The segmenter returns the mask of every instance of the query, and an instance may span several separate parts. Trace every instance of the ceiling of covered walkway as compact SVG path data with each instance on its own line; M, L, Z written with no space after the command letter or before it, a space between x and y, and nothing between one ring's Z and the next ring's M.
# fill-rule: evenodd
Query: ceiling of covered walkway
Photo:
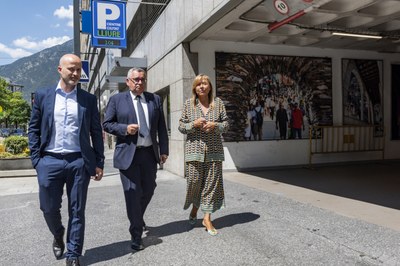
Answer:
M366 50L388 53L400 53L400 0L394 0L267 0L263 1L255 0L246 0L236 2L240 3L229 10L214 23L199 34L196 38L211 40L242 42L248 42L262 44L341 49ZM306 11L303 15L299 14L297 18L281 25L272 30L268 28L296 13L296 7ZM379 39L372 39L364 37L356 37L338 36L331 34L334 32L370 35L383 37ZM285 14L277 12L277 5L287 5L289 13Z

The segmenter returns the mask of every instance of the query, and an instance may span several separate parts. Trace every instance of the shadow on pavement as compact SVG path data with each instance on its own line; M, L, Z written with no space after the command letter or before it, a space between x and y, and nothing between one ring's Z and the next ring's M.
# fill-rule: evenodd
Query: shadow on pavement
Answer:
M149 231L146 238L144 239L145 245L148 241L147 238L160 237L163 237L171 235L178 234L190 231L195 227L201 227L202 217L198 216L197 224L194 227L188 223L188 220L177 221L169 223L156 227L149 227ZM218 228L230 227L235 225L240 224L251 222L259 218L260 215L252 213L247 212L243 213L232 214L225 216L217 218L213 221L214 225Z
M86 265L90 265L115 259L132 253L130 246L130 241L121 241L118 242L86 250L85 254L81 259L82 264ZM194 228L190 225L187 220L181 220L179 221L171 222L160 226L152 227L148 227L149 230L143 240L145 247L157 245L163 242L160 238L166 236L188 232ZM242 213L232 214L215 219L214 222L217 228L229 227L240 224L251 222L259 218L260 215L248 212ZM197 222L196 226L201 226L201 217Z
M320 192L361 201L400 210L400 180L399 176L400 162L375 162L352 165L318 166L312 169L306 168L294 168L247 172L248 174L275 181L305 188Z
M176 234L187 232L193 229L193 227L189 224L187 220L182 220L178 221L172 222L155 227L149 227L148 225L149 231L147 234L147 237L163 237Z
M131 248L130 247L130 241L120 241L122 242L118 242L107 245L94 248L86 250L85 255L81 258L81 262L85 265L89 265L114 259L120 257L124 256L132 252Z
M240 224L247 223L251 222L261 217L260 216L260 215L248 212L244 212L246 213L240 213L227 215L222 217L220 217L214 220L213 223L216 228L224 228L229 227Z

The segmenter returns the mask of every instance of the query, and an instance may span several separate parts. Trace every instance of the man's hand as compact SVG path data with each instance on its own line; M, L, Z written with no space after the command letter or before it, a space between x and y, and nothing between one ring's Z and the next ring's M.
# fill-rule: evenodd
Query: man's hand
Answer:
M127 127L127 134L129 135L133 135L137 134L137 133L139 130L139 125L137 124L129 124Z
M165 163L168 157L168 155L164 154L163 153L160 157L160 163L163 164Z
M100 181L102 179L103 175L103 170L100 168L96 167L96 174L95 176L91 176L91 180L92 179L96 181Z

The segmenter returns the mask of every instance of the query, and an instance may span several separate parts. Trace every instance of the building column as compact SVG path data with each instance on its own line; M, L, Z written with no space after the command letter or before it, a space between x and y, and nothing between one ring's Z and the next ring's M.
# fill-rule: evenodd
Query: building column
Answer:
M179 121L182 111L183 105L186 99L190 98L192 94L192 83L194 78L197 74L198 63L197 62L197 54L190 54L187 43L179 45L155 65L150 67L148 70L148 89L152 92L156 92L168 86L169 88L170 104L169 113L165 115L170 117L171 133L169 137L169 148L170 152L168 160L163 168L177 175L184 176L184 148L186 136L182 134L178 131Z

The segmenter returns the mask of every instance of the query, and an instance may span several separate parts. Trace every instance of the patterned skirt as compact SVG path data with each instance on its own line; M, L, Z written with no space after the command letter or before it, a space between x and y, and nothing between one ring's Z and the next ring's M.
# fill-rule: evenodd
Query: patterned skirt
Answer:
M222 173L222 161L204 162L190 161L192 162L186 162L185 177L187 180L187 192L184 207L185 210L189 208L191 204L200 209L204 213L212 213L224 207L225 207L223 182Z

